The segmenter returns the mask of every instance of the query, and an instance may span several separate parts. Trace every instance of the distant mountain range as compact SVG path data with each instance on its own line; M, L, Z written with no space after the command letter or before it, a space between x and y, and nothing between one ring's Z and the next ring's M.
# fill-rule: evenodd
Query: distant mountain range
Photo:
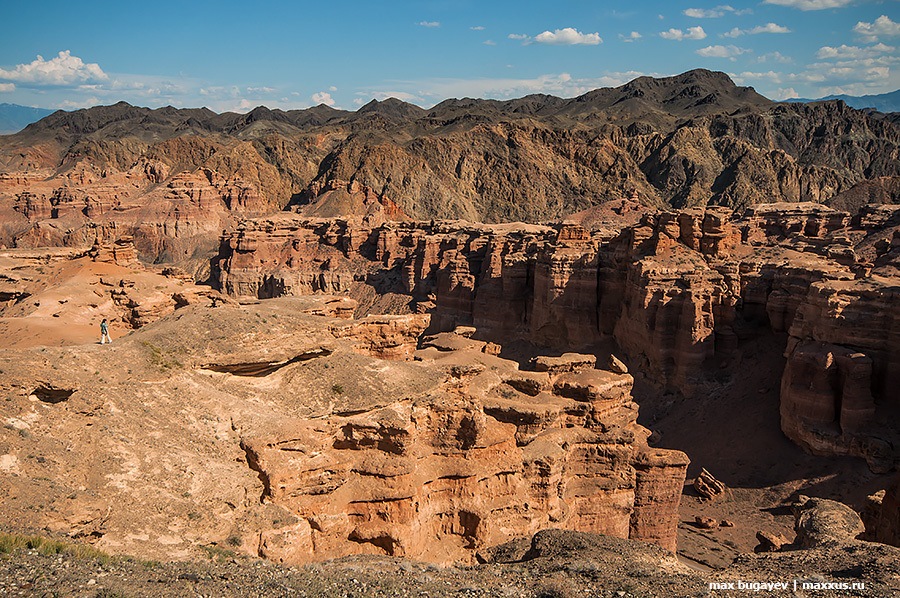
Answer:
M860 109L873 108L883 113L900 112L900 90L877 95L854 96L844 95L832 95L817 99L806 99L800 98L785 100L789 102L800 103L806 103L831 100L842 100L849 106L856 109Z
M54 112L54 110L30 107L6 103L0 103L0 134L9 134L18 132L28 125Z
M860 96L838 95L832 95L817 99L797 98L785 100L792 103L807 103L831 100L842 100L849 106L856 109L873 108L883 113L900 112L900 89L886 94ZM27 126L53 113L54 110L30 107L7 103L0 103L0 135L10 134L18 132ZM377 102L360 108L359 112L363 113L369 110ZM418 107L406 104L407 109L414 109Z
M131 205L156 205L168 201L165 189L182 189L185 177L217 189L223 206L259 200L275 210L288 206L312 217L361 216L382 205L417 219L462 219L481 222L546 222L593 207L603 201L635 195L646 206L671 209L719 204L740 210L755 204L783 201L818 201L854 212L868 202L900 202L900 165L896 158L900 142L900 115L857 110L842 102L787 103L770 101L750 88L737 86L726 73L700 69L665 78L640 77L619 87L595 89L572 99L537 94L511 100L449 99L427 110L396 99L373 101L353 112L321 105L303 110L255 109L245 114L214 112L208 109L142 108L123 103L49 115L14 135L0 137L0 171L55 173L40 182L49 198L53 186L94 199L120 181L128 181ZM0 210L13 211L13 201L0 196Z

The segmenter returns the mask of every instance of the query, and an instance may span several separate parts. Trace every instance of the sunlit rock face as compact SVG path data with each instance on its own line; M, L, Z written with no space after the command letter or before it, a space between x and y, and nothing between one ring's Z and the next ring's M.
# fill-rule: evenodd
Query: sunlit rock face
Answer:
M536 365L536 371L519 371L515 364L485 352L487 345L449 332L426 339L414 359L448 373L440 385L425 394L368 410L338 413L324 420L289 420L268 435L243 438L243 446L265 485L263 499L285 507L297 516L298 523L263 534L260 553L277 560L296 563L352 554L386 554L442 562L473 560L475 551L550 527L596 532L647 541L674 550L678 506L688 460L682 452L647 447L648 431L636 424L637 408L631 399L632 376L594 369L593 357L575 355Z

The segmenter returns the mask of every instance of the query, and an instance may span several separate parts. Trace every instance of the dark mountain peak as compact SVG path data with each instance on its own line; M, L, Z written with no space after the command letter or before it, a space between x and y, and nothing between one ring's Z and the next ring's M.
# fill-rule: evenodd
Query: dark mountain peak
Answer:
M857 96L843 95L831 95L816 99L797 98L785 100L790 103L805 103L822 102L832 100L841 100L851 107L857 109L873 109L885 113L891 113L900 112L900 90L896 90L882 94Z
M699 83L718 84L725 88L730 88L737 87L736 85L727 73L719 71L715 71L704 69L694 69L671 78L678 79L683 83Z
M357 114L362 114L375 113L389 118L414 119L423 115L427 112L418 106L403 101L393 97L380 101L374 99L357 110Z
M650 94L658 95L660 100L664 97L684 96L697 97L707 95L711 93L730 93L738 88L726 73L701 69L695 69L675 76L658 78L646 76L639 77L617 88L627 97L644 97Z
M250 122L264 120L273 120L277 119L276 112L264 106L259 106L246 113L245 121Z

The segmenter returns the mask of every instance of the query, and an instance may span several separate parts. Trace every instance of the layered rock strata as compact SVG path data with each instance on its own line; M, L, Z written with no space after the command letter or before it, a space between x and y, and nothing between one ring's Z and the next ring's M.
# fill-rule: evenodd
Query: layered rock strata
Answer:
M889 236L900 210L869 210L857 218L816 204L760 205L740 217L720 208L646 214L640 222L617 231L604 227L593 232L571 223L552 228L529 225L473 225L445 222L388 224L372 227L341 220L312 220L290 215L247 222L222 238L218 262L222 289L231 294L261 297L329 291L359 295L365 287L406 299L393 302L395 310L432 312L432 332L471 324L484 339L521 338L556 350L589 347L612 337L641 372L688 396L697 391L710 367L738 359L743 339L765 329L787 337L787 363L782 384L782 425L786 434L810 451L865 456L874 470L891 469L896 459L897 407L890 390L900 383L900 343L895 302L900 235Z
M327 419L287 421L269 435L243 438L242 444L265 485L263 499L287 508L299 518L297 524L262 534L259 553L274 560L295 563L351 554L385 554L442 562L472 559L475 551L550 527L598 532L623 538L641 539L674 550L677 509L688 461L684 453L647 447L647 431L636 424L637 409L630 396L632 376L594 369L594 359L569 355L562 366L543 371L519 371L515 364L491 355L486 343L445 332L426 341L414 359L447 373L441 385L424 395L394 402L375 409L334 415Z

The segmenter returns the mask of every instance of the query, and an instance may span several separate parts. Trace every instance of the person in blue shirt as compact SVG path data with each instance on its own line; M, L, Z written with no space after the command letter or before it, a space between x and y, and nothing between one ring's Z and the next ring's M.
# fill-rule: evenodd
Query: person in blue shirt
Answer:
M104 318L100 325L101 336L100 340L100 344L109 343L111 344L111 339L109 335L108 322L106 318Z

